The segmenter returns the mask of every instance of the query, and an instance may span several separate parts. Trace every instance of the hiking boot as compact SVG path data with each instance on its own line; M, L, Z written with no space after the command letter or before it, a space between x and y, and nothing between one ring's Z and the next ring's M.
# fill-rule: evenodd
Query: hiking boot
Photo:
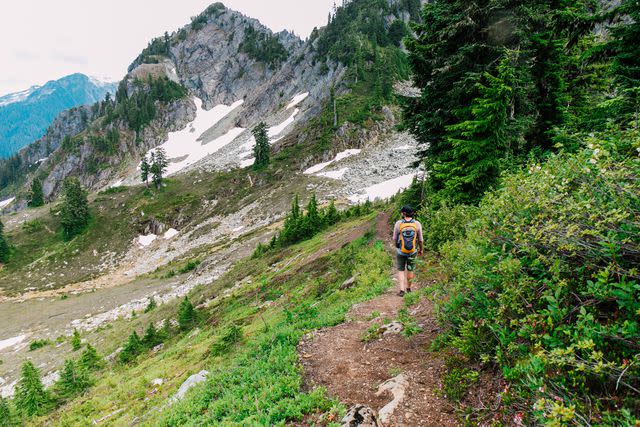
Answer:
M401 297L403 297L405 295L405 291L401 290L400 290L397 295Z

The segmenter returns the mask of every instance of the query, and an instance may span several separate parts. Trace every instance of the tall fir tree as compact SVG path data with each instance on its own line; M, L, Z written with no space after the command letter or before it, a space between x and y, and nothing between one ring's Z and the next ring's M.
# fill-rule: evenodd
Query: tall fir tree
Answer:
M78 365L87 371L91 371L99 369L103 367L104 363L102 359L98 354L95 348L91 344L87 344L86 348L82 353L78 361Z
M198 319L198 315L193 305L187 297L181 302L179 307L178 314L178 321L179 327L182 331L186 331L191 329L197 325Z
M160 147L155 150L152 159L152 163L150 167L149 171L152 175L152 181L156 187L156 189L160 189L166 171L168 166L168 161L165 150Z
M84 231L89 222L90 215L86 192L82 187L78 179L74 177L69 177L65 179L63 186L63 201L60 213L60 221L63 229L63 233L66 239L70 239Z
M44 196L43 192L42 183L38 178L34 178L32 182L29 196L30 198L28 205L31 207L39 207L44 205Z
M134 331L129 337L126 343L118 355L119 361L124 364L129 363L135 359L142 351L144 347L137 333Z
M45 413L50 406L51 400L49 393L45 390L40 377L40 372L30 360L23 365L21 373L21 377L17 385L14 399L14 403L18 412L23 415L29 417L36 415L41 415Z
M4 225L0 219L0 263L5 263L9 260L10 254L10 247L6 237L4 233Z
M67 359L61 372L58 380L55 385L55 391L58 396L65 398L70 398L80 393L88 388L91 384L86 370L72 359Z
M255 161L253 166L256 171L265 168L269 164L270 158L270 147L267 126L264 122L261 122L253 128L252 133L256 142L253 150L254 152Z
M143 183L148 187L149 185L149 177L151 166L148 161L146 156L144 156L141 162L140 167L141 172L140 176Z

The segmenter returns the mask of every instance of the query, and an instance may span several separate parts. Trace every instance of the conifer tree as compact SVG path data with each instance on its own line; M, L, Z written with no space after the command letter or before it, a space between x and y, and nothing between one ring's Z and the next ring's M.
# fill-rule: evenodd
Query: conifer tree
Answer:
M324 223L328 226L336 224L340 219L340 215L335 206L335 204L333 200L331 200L330 203L325 212L323 218Z
M89 221L89 209L86 192L82 187L78 179L74 177L69 177L64 180L63 191L64 194L62 207L60 211L60 221L62 225L64 235L66 239L70 239L84 231Z
M79 358L78 365L87 371L91 371L99 369L103 366L104 363L93 346L88 343L86 347Z
M165 341L171 337L173 333L173 331L170 322L166 318L163 322L162 326L158 332L158 336L161 341Z
M78 330L74 329L71 341L72 350L75 351L79 350L82 346L82 342L80 334Z
M304 229L302 238L310 238L319 231L322 227L323 223L318 208L318 204L317 199L315 194L312 195L307 205L307 211L305 215L304 222Z
M261 122L251 131L255 139L256 143L254 147L254 153L255 161L253 166L256 171L262 169L268 165L270 158L270 148L269 139L267 131L267 125L263 122Z
M30 195L30 199L28 205L31 207L39 207L44 205L44 196L43 191L42 184L40 180L36 178L34 178L31 185Z
M0 219L0 263L5 263L8 261L10 254L10 248L7 240L4 234L4 225Z
M6 427L10 427L16 425L12 411L8 401L0 395L0 426Z
M153 310L157 307L157 304L155 298L152 296L151 296L147 305L144 310L144 313L147 313Z
M154 347L162 342L154 325L152 321L145 331L145 333L142 339L142 343L143 343L145 347L150 348Z
M149 170L152 175L152 181L156 187L156 189L160 189L163 179L164 174L166 171L168 165L168 161L164 149L160 147L156 149L152 158L152 163Z
M144 156L142 160L140 165L141 173L141 179L145 184L148 188L149 175L151 167L151 166L148 161L146 156Z
M139 355L144 347L137 333L134 331L129 337L127 342L121 351L118 356L120 362L125 364L130 362L135 359L136 356Z
M14 398L14 403L18 412L28 417L44 414L49 407L51 402L50 396L42 384L39 371L30 360L22 366L21 377L17 385L16 392Z
M192 329L196 324L198 320L198 316L196 311L194 307L186 296L179 307L178 316L178 322L180 330L185 331Z
M90 385L90 381L86 370L84 369L71 359L67 359L61 372L59 380L55 383L55 390L58 395L64 398L69 398L87 389Z

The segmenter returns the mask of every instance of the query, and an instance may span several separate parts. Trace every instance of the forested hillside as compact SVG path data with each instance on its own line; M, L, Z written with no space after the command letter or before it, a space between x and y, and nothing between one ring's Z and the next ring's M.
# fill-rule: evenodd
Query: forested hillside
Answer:
M557 2L434 1L424 7L422 24L413 25L416 37L406 40L415 81L423 95L406 103L405 123L422 144L427 177L404 196L422 207L428 246L440 256L449 279L439 285L436 298L445 331L437 346L452 350L462 365L501 376L506 386L501 394L500 417L507 425L636 425L640 410L640 246L638 238L640 234L640 136L638 132L640 3L624 0L614 9L593 1ZM466 407L468 416L478 422L493 416L490 410ZM460 378L460 367L450 369L450 378Z

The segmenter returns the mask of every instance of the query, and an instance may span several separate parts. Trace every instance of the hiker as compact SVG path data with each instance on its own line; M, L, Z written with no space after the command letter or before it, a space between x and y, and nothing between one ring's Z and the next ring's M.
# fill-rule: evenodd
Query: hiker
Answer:
M396 248L397 257L398 281L400 287L399 296L403 296L412 291L411 286L414 275L416 257L423 255L423 236L421 223L414 219L415 213L413 208L409 206L402 206L401 211L402 219L395 223L393 235L393 242Z

